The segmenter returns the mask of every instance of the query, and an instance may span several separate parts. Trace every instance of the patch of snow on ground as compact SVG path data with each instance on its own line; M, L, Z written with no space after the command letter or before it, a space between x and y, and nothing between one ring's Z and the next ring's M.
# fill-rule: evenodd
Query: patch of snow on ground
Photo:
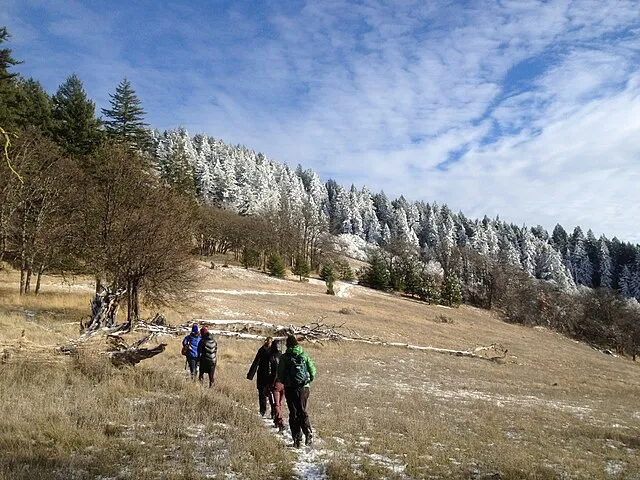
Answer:
M330 452L323 449L316 448L324 442L314 434L314 445L309 447L303 447L297 450L298 456L293 467L294 471L301 480L326 480L324 457L328 456ZM275 436L287 445L293 445L293 440L288 426L281 434L275 427L271 418L263 418L264 425L271 430Z
M215 289L209 290L198 290L198 293L211 293L233 295L265 295L288 296L293 296L300 295L302 294L291 292L270 291L248 290L237 290Z
M368 454L368 457L374 462L380 465L385 467L394 473L403 474L405 470L406 466L404 463L396 459L392 459L385 455L376 454Z
M279 316L288 316L292 315L288 312L277 310L266 309L264 312L265 313L268 315Z
M335 294L337 297L341 297L345 298L350 296L350 291L353 286L353 285L349 283L340 282L339 281L337 291L336 289Z
M605 463L605 467L604 468L605 472L609 475L616 475L620 473L622 471L623 467L623 463L619 461L615 461L611 460Z

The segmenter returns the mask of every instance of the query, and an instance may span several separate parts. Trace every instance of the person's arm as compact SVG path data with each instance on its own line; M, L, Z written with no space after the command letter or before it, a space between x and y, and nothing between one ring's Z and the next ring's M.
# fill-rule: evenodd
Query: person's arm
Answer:
M276 377L277 381L283 384L285 383L285 373L286 371L285 366L285 362L288 361L286 354L285 354L280 357L280 358L277 369L277 375Z
M308 355L305 354L305 359L310 378L309 379L310 382L314 380L316 376L316 368L314 364Z
M258 367L261 353L260 349L256 355L254 360L247 374L247 379L251 381L254 377Z
M203 347L204 343L201 338L198 344L197 351L197 360L200 361L203 353Z

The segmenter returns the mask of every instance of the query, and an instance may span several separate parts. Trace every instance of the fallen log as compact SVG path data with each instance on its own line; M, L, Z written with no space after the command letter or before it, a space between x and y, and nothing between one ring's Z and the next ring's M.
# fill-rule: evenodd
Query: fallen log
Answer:
M168 344L163 343L151 349L143 348L138 348L121 351L109 352L107 353L113 365L118 367L126 365L135 365L146 359L150 358L163 352Z
M264 330L274 338L284 339L290 334L311 343L321 343L325 341L342 341L382 346L403 348L492 361L500 361L506 358L508 350L499 344L492 344L488 346L479 346L472 349L463 350L415 345L399 342L388 342L374 336L369 337L363 336L349 328L347 333L343 333L337 330L344 329L344 324L336 325L329 325L319 322L301 326L290 325L286 326L253 320L221 320L198 319L178 326L157 326L142 322L137 323L135 329L139 331L145 330L151 332L164 335L180 335L190 331L193 324L210 327L215 326L224 326L228 329L219 329L209 328L210 332L215 335L248 340L263 340L265 336ZM232 330L234 326L241 330Z

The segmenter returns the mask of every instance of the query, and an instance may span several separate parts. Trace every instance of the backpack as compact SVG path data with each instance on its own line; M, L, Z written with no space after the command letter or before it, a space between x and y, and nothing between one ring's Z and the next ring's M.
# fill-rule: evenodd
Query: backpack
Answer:
M190 334L183 339L182 346L181 354L185 356L189 354L190 348L191 347Z
M290 383L292 387L303 387L309 380L309 375L305 358L301 355L291 355L289 358L287 375L288 383Z

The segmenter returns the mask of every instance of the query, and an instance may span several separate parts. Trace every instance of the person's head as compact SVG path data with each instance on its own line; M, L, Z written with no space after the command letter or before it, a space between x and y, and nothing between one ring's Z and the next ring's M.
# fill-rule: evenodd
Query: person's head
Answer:
M202 328L200 332L201 336L204 336L208 334L209 332L206 326Z
M293 335L289 335L286 340L286 346L287 348L291 348L297 346L298 344L298 342L295 336Z
M278 350L279 352L280 346L280 340L278 339L274 339L271 344L271 349L275 351L276 350Z
M271 346L273 339L271 336L267 336L263 344L265 348L269 348Z
M198 325L194 324L191 330L192 334L197 335L199 331Z

